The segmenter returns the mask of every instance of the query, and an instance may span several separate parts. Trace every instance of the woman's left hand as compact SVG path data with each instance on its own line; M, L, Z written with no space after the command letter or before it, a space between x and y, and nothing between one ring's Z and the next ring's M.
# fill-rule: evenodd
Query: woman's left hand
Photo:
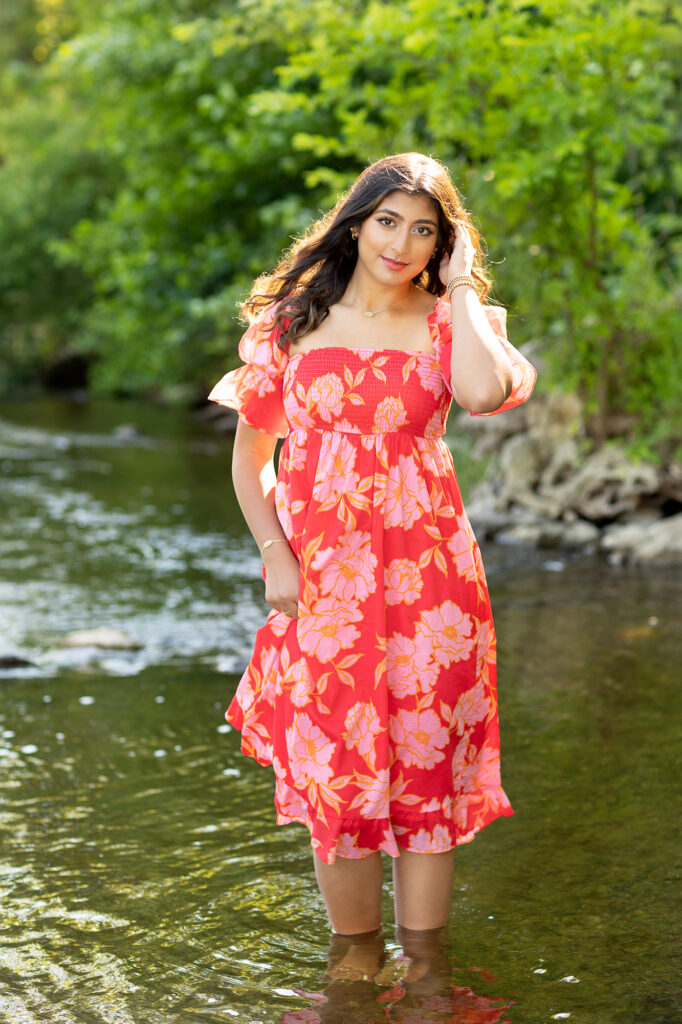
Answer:
M464 222L460 220L456 220L454 247L451 254L445 252L439 267L439 274L441 282L445 285L455 276L471 274L476 252L474 245Z

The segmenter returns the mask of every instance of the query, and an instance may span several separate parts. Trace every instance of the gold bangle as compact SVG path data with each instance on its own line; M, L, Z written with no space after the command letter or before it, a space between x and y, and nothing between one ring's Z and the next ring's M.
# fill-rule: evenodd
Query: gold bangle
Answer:
M462 285L467 285L475 289L477 288L474 279L468 275L459 275L459 276L452 278L448 283L446 287L446 294L449 301L451 300L452 293L457 286Z
M287 539L281 538L275 539L270 539L264 542L260 551L261 556L268 547L273 544L278 542L285 543L289 543Z

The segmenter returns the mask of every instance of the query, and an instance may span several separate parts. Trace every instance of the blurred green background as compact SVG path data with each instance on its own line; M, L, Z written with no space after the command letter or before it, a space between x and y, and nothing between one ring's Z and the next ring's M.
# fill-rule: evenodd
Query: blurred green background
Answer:
M255 275L271 268L282 249L329 205L367 163L388 153L417 149L446 162L485 240L497 285L493 298L509 307L509 337L543 364L541 388L578 391L593 439L623 438L633 451L664 459L676 456L682 429L682 308L681 9L663 0L540 0L400 0L3 0L0 26L0 393L17 396L37 392L68 359L87 369L87 386L96 394L153 396L184 404L200 401L211 383L237 362L236 342L242 330L235 311Z

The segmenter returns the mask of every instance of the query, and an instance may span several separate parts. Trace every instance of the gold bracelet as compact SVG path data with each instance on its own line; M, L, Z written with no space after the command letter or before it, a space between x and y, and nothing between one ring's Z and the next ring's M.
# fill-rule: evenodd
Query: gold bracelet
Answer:
M464 284L476 289L476 285L474 279L468 275L460 275L453 278L448 282L446 289L446 293L448 301L451 301L452 293L457 286Z
M268 547L273 544L278 542L285 543L289 543L288 540L281 538L275 539L270 539L265 542L260 550L261 556Z

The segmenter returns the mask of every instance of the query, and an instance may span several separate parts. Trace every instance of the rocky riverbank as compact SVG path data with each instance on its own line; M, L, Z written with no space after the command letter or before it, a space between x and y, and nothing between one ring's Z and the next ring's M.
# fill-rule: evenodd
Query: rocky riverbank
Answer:
M498 417L460 417L458 426L475 434L475 456L490 460L484 480L469 498L467 508L477 536L503 543L604 552L611 562L682 564L682 466L676 465L661 466L632 460L618 443L595 448L585 435L583 410L575 395L536 396L526 405Z

